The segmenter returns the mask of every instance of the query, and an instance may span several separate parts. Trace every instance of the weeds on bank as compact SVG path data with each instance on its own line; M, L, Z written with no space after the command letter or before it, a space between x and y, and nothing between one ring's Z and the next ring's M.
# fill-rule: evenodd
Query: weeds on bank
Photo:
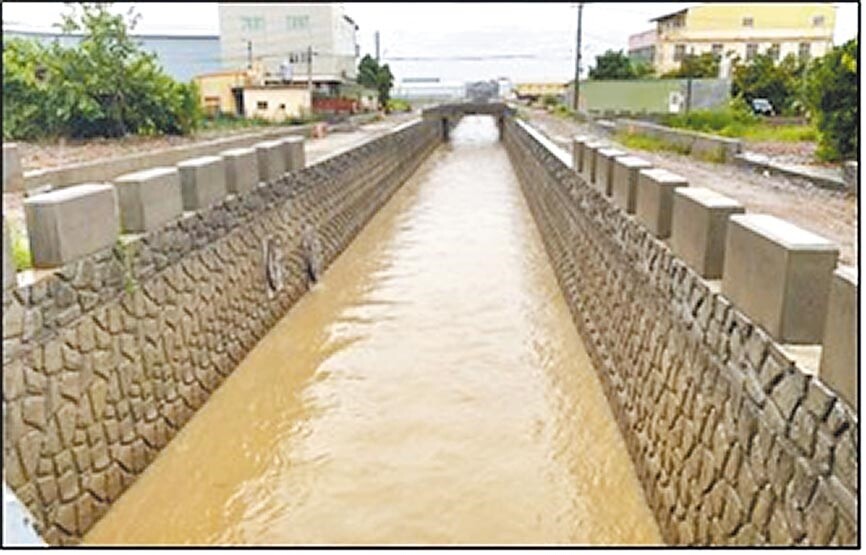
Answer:
M672 143L659 138L641 134L620 132L613 136L617 142L628 148L654 152L665 151L688 155L691 149Z
M727 109L725 110L698 110L692 111L687 114L673 114L663 117L660 123L667 126L686 129L733 138L738 138L751 142L761 142L765 141L788 142L816 141L818 137L816 129L810 125L798 125L794 124L778 125L771 125L759 117L741 110Z
M29 242L23 233L15 225L10 225L9 228L11 243L12 256L15 267L18 271L26 270L32 268L32 258L29 246Z

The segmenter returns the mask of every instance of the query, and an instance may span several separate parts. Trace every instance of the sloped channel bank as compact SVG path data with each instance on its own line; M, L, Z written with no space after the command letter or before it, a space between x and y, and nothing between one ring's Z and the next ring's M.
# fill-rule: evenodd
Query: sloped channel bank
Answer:
M441 130L435 123L415 120L362 145L173 222L153 232L68 265L28 286L3 290L4 478L33 514L43 538L51 544L76 543L145 468L259 340L310 287L311 278L329 265L380 207L441 141Z
M566 154L522 121L506 119L504 140L565 296L601 380L665 540L675 544L854 544L857 540L858 421L851 407L787 358L777 344L720 295L714 293L699 276L633 218L588 185L571 168Z
M492 119L466 116L452 132L450 144L438 148L363 229L322 278L258 344L206 404L84 539L85 544L142 543L247 544L481 544L539 543L616 544L659 543L659 533L602 390L575 329Z

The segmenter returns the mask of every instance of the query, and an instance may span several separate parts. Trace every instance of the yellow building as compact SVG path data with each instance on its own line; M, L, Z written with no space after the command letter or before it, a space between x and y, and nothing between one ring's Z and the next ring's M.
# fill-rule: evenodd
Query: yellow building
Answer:
M267 85L265 86L249 86L243 88L243 104L245 116L250 118L258 117L275 121L280 121L290 118L297 118L309 115L312 110L311 95L306 85Z
M687 8L650 20L657 23L657 41L655 51L654 65L658 74L678 69L681 59L686 55L713 52L727 59L738 57L744 61L750 60L758 53L770 53L780 59L790 54L806 59L821 56L831 48L835 24L835 7L829 3L776 3L708 4Z
M241 90L250 83L250 76L248 70L229 70L199 75L192 80L198 85L201 104L207 114L212 115L219 113L242 115L243 111L239 105L242 95Z
M562 83L519 83L514 86L514 91L518 98L538 98L546 95L555 96L563 96L566 92L566 84Z

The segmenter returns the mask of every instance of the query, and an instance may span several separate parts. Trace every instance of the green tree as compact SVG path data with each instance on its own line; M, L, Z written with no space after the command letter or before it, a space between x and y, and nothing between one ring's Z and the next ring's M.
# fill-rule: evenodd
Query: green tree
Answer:
M379 101L380 107L386 108L390 99L390 91L393 86L393 77L388 64L381 65L367 53L362 59L359 64L358 71L358 83L364 86L377 90L379 95Z
M665 73L661 78L713 78L718 77L719 71L720 57L710 52L706 52L699 55L691 54L685 55L681 61L678 69Z
M851 159L857 157L859 150L859 93L857 68L858 64L858 39L852 39L841 46L835 47L823 57L815 60L809 68L805 77L804 100L819 131L819 143L818 156L828 160Z
M608 50L603 54L596 57L596 63L594 67L589 69L589 78L596 80L624 80L636 78L636 73L631 60L621 51Z
M4 44L3 71L4 137L27 139L51 136L90 137L96 136L117 137L128 133L149 134L161 133L182 134L195 130L201 118L197 91L193 85L175 82L158 66L155 55L142 51L129 33L139 19L131 9L126 16L111 14L107 4L84 4L63 16L60 26L63 32L82 32L84 37L72 48L62 47L57 40L46 47L33 40L12 39Z
M767 98L778 112L790 114L796 113L802 97L802 79L804 71L804 65L793 55L789 55L783 60L777 63L773 56L767 53L759 54L748 64L743 64L736 58L732 76L732 96L744 98L749 104L753 98Z

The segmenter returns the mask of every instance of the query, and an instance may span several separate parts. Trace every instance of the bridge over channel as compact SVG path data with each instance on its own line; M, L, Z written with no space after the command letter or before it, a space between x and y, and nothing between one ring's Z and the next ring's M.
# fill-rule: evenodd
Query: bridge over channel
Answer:
M839 250L827 241L777 219L756 214L592 137L575 137L573 153L563 152L503 104L439 105L386 134L309 165L301 138L278 139L93 184L33 195L26 200L28 233L40 276L28 284L15 280L4 221L4 480L46 543L530 543L726 545L851 545L857 543L858 447L855 277L836 265Z

